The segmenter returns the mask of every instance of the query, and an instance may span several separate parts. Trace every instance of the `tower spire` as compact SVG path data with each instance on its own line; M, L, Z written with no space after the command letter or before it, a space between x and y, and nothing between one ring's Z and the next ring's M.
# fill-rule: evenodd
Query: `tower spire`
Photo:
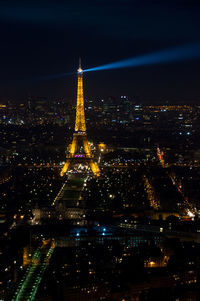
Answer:
M79 61L78 78L77 95L76 115L75 128L75 132L86 132L85 114L84 107L84 103L83 86L83 72L81 68L81 62L79 57Z
M78 74L82 74L83 71L81 67L81 58L79 56L79 63Z

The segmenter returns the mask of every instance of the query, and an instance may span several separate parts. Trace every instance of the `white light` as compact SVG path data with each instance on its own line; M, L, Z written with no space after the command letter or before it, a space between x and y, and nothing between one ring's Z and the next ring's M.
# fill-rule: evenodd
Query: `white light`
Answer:
M187 212L188 216L192 218L193 217L196 215L194 214L190 211L188 210Z

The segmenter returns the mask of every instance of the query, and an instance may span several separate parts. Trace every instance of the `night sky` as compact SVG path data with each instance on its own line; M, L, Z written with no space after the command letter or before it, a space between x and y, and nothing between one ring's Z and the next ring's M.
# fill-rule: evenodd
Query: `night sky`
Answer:
M158 1L150 0L109 0L37 1L30 0L28 1L0 1L0 98L9 97L18 98L30 95L45 96L55 96L74 97L76 92L76 79L75 75L52 80L42 80L41 78L49 75L77 71L79 55L82 59L82 67L86 69L92 67L167 48L184 44L200 42L200 1L187 0ZM122 95L136 96L140 98L183 100L193 101L200 98L200 59L191 61L126 69L111 70L85 73L84 78L85 96L90 97L96 97L100 98L109 95L117 96Z

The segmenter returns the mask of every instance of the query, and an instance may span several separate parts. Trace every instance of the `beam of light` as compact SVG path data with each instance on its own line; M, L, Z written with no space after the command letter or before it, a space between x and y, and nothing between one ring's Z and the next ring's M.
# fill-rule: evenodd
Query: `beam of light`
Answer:
M200 58L200 43L196 44L191 44L167 49L147 54L142 55L127 59L103 65L88 69L82 71L84 72L95 71L114 69L135 67L144 66L158 64L168 63L173 62L177 62L195 59Z

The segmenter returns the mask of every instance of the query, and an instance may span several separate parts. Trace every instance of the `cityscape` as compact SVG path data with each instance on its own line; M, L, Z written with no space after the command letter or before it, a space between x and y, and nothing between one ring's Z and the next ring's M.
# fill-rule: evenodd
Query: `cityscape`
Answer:
M0 296L1 301L102 301L200 301L200 149L199 138L200 127L199 56L200 50L197 38L194 44L193 36L198 20L197 16L200 6L197 1L177 1L153 1L151 5L146 2L122 0L94 3L88 0L84 4L79 1L58 3L52 2L42 4L38 1L27 4L11 2L11 7L5 3L0 4L0 22L5 29L2 39L9 47L11 40L16 50L12 60L8 50L5 60L10 62L6 68L2 61L2 71L7 68L13 71L9 78L7 72L0 85ZM169 33L175 31L178 36L175 48L162 40L169 40L169 34L160 38L158 24L163 28L163 20L151 17L152 31L149 37L146 26L138 29L139 39L134 31L134 39L142 44L131 59L128 49L123 50L124 61L118 50L113 54L112 41L100 60L91 54L87 67L85 55L93 43L99 47L98 40L87 42L94 32L103 44L111 32L112 26L116 26L119 32L111 35L113 40L123 43L129 26L133 26L141 19L145 24L145 16L161 16L167 5L171 6L166 16L174 16L185 27L180 11L191 21L181 40L179 29L167 21ZM39 48L39 40L44 47L49 47L49 43L39 31L52 32L52 43L56 43L60 37L58 31L66 29L70 32L68 42L74 41L71 37L84 26L86 43L78 50L68 50L68 58L62 71L62 49L59 57L52 59L52 72L45 60L48 54ZM34 72L35 56L20 60L21 68L13 81L18 62L18 50L23 51L28 29L30 34L27 38L27 48L31 38L36 39L36 51L38 79ZM14 38L8 41L4 37L11 34L24 35L23 41L14 42ZM146 49L146 55L137 53L144 42L151 40L150 45ZM133 21L129 9L138 11L139 15ZM108 26L108 30L103 39L103 29L99 32L99 25ZM122 17L124 27L116 21L115 14ZM154 29L160 39L154 45ZM187 35L191 37L186 46L180 42L186 40ZM86 13L87 21L81 17L80 11ZM149 86L144 82L149 71ZM42 70L46 70L47 77L41 77ZM52 45L52 51L56 53L57 46ZM105 8L105 19L100 15ZM34 78L28 73L31 67ZM72 73L60 73L66 69ZM90 31L89 25L96 28ZM158 51L152 46L157 44Z

